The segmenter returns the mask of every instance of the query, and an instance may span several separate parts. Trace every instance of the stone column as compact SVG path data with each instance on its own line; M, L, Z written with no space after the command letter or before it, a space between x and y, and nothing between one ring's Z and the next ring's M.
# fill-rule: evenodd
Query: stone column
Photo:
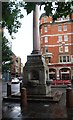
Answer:
M40 40L39 27L39 6L37 5L36 4L35 9L33 12L33 53L39 53L40 51Z

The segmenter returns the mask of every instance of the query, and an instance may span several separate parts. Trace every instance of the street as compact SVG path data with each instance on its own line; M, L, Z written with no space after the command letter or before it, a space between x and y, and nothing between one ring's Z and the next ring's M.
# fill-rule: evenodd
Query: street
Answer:
M11 84L11 89L12 93L17 92L21 91L20 90L20 83L16 84ZM2 96L7 96L7 82L2 82Z
M11 119L16 120L16 118L20 120L25 119L33 119L35 120L36 118L41 119L58 119L62 118L65 119L69 120L68 119L72 120L73 118L73 109L71 108L72 109L67 109L66 106L66 87L54 87L53 86L52 91L62 91L63 93L63 94L60 101L58 103L44 102L28 102L27 106L25 106L25 107L22 111L20 103L6 102L4 101L2 105L2 117L3 119L1 120L7 119ZM15 92L19 91L19 85L17 84L16 86L16 84L12 86L12 91ZM6 86L7 83L3 83L3 90L2 88L3 95L1 96L6 95L6 90L7 86L6 88L7 84Z
M38 119L42 120L45 119L43 120L49 119L58 120L56 119L61 120L59 119L73 120L73 109L68 109L66 108L65 93L64 93L60 101L61 102L56 103L44 102L28 102L27 107L26 105L22 111L20 104L21 103L11 103L7 102L9 103L5 102L3 104L3 112L2 114L3 118L2 120L6 119L10 120L10 119L14 120L18 119L19 120L35 119L33 120Z
M2 117L2 80L0 80L0 120Z

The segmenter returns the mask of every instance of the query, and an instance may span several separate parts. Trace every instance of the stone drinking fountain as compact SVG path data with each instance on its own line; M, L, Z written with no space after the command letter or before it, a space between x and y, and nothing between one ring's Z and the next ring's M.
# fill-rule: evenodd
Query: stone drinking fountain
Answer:
M41 54L40 49L40 42L39 27L39 6L37 5L36 4L35 9L33 13L33 50L30 56L29 54L27 57L27 61L23 69L23 85L26 89L27 90L27 94L28 96L31 95L46 95L50 92L51 88L51 81L49 79L49 70L47 64L46 64L44 56Z

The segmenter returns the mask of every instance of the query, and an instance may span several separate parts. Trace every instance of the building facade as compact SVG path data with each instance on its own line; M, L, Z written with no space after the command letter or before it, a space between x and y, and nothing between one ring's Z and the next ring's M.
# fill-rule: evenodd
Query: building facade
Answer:
M12 56L13 62L11 72L11 76L14 77L20 77L21 75L21 58L16 56L14 53Z
M62 18L58 18L57 20L53 22L51 15L50 17L46 16L46 15L44 12L40 17L40 38L41 48L41 52L44 56L49 68L49 78L52 79L68 80L72 79L73 75L73 26L72 28L73 24L73 14L71 15L71 19L68 15L65 19L64 17Z

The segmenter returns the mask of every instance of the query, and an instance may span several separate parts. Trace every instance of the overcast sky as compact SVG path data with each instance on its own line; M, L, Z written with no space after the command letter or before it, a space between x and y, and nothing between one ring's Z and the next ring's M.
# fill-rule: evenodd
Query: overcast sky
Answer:
M30 55L33 49L33 43L32 45L33 41L33 12L31 12L28 16L25 10L22 10L22 11L24 15L24 19L23 17L20 21L22 24L21 28L19 28L18 32L12 35L17 39L11 40L11 39L7 33L7 31L5 31L5 33L8 39L12 41L12 50L17 57L18 55L21 59L21 61L23 64L24 65L27 60L27 55ZM43 7L42 10L41 10L39 15L40 17L41 13L45 12L43 11Z
M32 45L32 39L33 41L32 37L33 38L32 34L33 36L33 31L32 27L33 23L33 13L30 13L28 16L26 12L26 11L23 10L24 16L25 17L20 20L22 24L21 28L19 28L18 32L15 34L14 35L16 39L13 40L12 45L12 50L16 55L21 57L21 60L24 65L27 59L27 55L29 55L32 51L33 46Z

